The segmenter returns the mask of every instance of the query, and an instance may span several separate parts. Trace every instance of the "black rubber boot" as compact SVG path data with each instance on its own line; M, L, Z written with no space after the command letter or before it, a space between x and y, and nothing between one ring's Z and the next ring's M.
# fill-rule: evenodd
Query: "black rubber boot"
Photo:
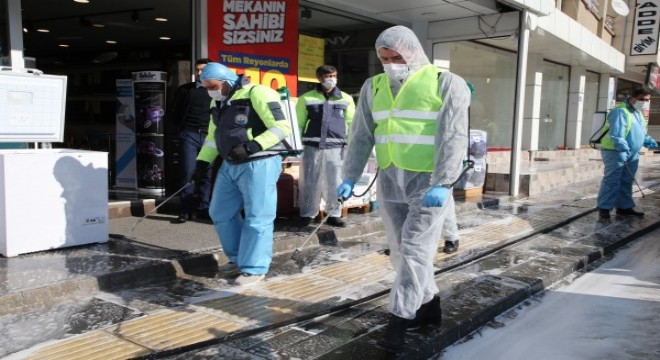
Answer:
M628 208L626 209L617 209L616 212L617 215L630 216L634 216L643 217L645 213L636 211L632 208Z
M440 299L438 296L434 296L432 300L423 305L417 310L415 319L411 320L408 325L408 330L414 330L426 325L440 327L442 314L441 310Z
M387 350L392 352L396 352L400 350L405 343L404 337L405 339L406 330L410 321L410 320L399 317L394 315L389 315L391 316L388 323L386 328L384 337L378 341L378 345L383 348Z
M454 253L458 250L459 244L459 240L456 240L452 241L445 241L445 246L444 244L443 252L449 254Z
M610 210L604 209L599 209L599 218L602 219L609 219L610 217Z

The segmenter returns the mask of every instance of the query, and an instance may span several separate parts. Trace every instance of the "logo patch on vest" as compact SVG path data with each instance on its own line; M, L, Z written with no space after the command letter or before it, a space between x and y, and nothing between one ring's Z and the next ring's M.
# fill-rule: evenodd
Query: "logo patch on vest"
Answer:
M234 118L234 122L236 125L243 126L247 125L248 121L248 116L244 114L236 114Z

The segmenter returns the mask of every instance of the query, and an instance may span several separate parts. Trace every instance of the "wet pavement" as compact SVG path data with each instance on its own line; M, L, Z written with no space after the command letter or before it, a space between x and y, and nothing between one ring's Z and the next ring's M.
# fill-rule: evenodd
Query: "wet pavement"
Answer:
M0 355L15 358L75 358L95 358L83 344L95 343L98 358L110 358L110 348L118 358L168 356L181 359L359 358L427 358L491 320L495 316L595 262L632 239L657 227L660 219L657 213L660 172L657 160L642 167L638 179L647 197L635 199L648 214L643 219L613 217L610 222L599 222L594 209L598 178L518 201L505 196L491 195L469 201L456 201L462 246L453 256L440 253L436 256L437 279L443 306L443 325L440 329L429 328L413 334L402 354L386 354L374 344L387 320L387 293L394 274L382 250L386 248L383 229L378 213L348 213L348 228L338 229L323 225L318 235L313 236L294 261L290 254L303 244L316 224L303 230L294 226L296 219L281 218L277 220L274 249L277 254L266 281L250 289L238 289L217 273L217 265L226 262L211 223L205 220L172 225L173 215L155 214L139 222L138 216L111 220L111 240L106 243L24 255L14 258L0 258L0 338ZM162 335L167 326L185 327L187 332Z

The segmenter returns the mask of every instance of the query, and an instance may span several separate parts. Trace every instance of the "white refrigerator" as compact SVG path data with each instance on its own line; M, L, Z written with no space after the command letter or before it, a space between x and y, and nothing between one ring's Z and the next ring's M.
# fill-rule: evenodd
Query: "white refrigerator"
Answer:
M10 257L26 253L108 241L108 153L103 152L67 149L26 149L24 150L0 150L0 254Z

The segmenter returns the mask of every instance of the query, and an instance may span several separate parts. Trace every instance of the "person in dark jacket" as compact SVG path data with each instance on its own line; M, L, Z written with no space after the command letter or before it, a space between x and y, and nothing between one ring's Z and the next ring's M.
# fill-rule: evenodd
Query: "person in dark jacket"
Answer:
M217 269L223 276L238 275L232 283L238 286L252 285L264 279L272 261L274 224L277 205L276 185L282 170L282 153L288 151L283 141L288 137L291 127L281 103L279 93L267 86L250 83L244 74L238 75L222 64L211 62L203 70L199 78L213 99L212 120L209 124L209 133L197 159L200 166L213 163L218 156L224 160L216 176L209 212L228 262Z
M203 58L196 61L195 65L196 77L195 81L182 85L177 89L173 98L173 102L169 109L170 113L170 126L174 126L179 136L181 145L180 152L181 156L180 165L180 186L183 187L193 179L196 169L196 159L201 149L207 134L210 116L211 97L198 79L202 70L211 60ZM208 219L208 212L211 188L212 164L209 164L204 171L199 171L198 175L193 184L189 185L181 191L180 199L181 203L178 217L174 222L183 223L189 219L200 218ZM197 187L199 202L195 204L195 191Z

